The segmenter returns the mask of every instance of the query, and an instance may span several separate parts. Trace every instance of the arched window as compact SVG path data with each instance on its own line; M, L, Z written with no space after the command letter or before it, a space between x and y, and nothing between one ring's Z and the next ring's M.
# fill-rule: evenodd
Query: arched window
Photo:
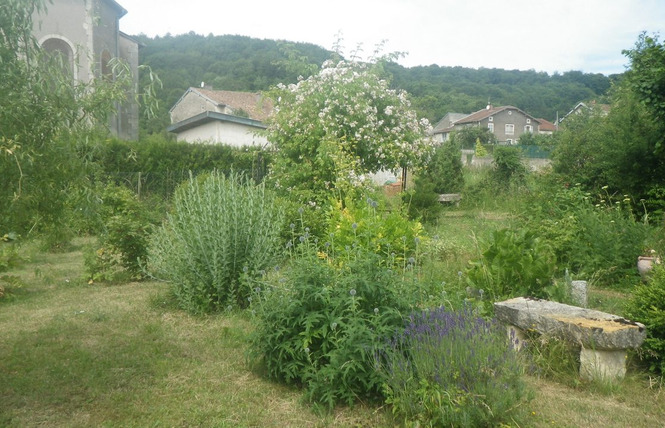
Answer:
M67 41L59 38L48 38L42 42L42 48L60 62L64 70L71 75L74 76L74 56L73 49Z

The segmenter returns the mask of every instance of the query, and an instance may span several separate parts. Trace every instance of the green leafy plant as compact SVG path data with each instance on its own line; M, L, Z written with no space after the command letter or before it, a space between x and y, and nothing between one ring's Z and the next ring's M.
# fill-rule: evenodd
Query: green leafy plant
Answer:
M19 252L16 242L18 236L14 233L8 233L0 237L0 299L6 297L11 289L20 287L22 283L19 277L12 275L6 275L4 273L15 267L19 266L24 259Z
M271 193L262 185L256 185L234 172L227 177L217 171L200 178L191 177L175 194L172 212L168 214L167 219L152 237L148 253L149 271L156 277L171 282L173 291L181 307L192 312L199 313L219 310L231 305L235 307L247 307L251 289L241 278L244 273L251 276L271 266L276 260L280 229L283 215Z
M472 262L466 273L468 283L480 293L488 296L490 302L509 297L524 296L547 298L552 286L556 267L554 254L550 246L543 240L527 229L514 230L510 229L502 229L493 232L487 248L483 250L481 258Z
M632 295L626 306L624 315L631 320L639 322L645 325L647 333L647 337L639 352L651 371L661 374L665 374L665 267L659 264L653 267L652 275L647 283L639 285L633 290Z
M342 263L323 257L305 238L290 264L271 280L257 283L251 306L257 317L257 327L251 339L251 360L271 378L284 382L304 386L307 398L314 403L328 409L338 404L352 404L359 400L380 400L383 377L375 368L375 353L384 348L388 340L402 324L402 312L409 309L397 290L401 283L399 275L382 264L376 254L362 250L355 251L353 257L342 257Z
M85 255L85 263L88 276L94 281L119 279L125 274L134 279L140 279L143 275L143 268L147 259L148 243L151 232L157 222L150 211L137 197L133 192L124 187L113 185L108 185L101 191L100 198L101 202L98 208L98 223L100 227L97 244L88 248Z
M512 185L518 185L523 184L528 171L527 167L523 164L521 152L517 147L497 146L494 150L493 155L494 159L493 177L494 183L500 188L508 188Z
M419 177L415 178L415 184L413 188L402 193L402 201L406 208L409 218L416 220L421 220L427 223L435 221L443 210L443 206L439 201L439 194L435 190L435 183L428 177Z
M338 202L333 205L329 217L327 241L331 247L328 251L339 255L349 252L353 248L358 247L374 253L380 255L385 264L396 263L403 265L412 257L417 257L418 244L426 238L423 226L419 222L410 220L398 209L388 211L383 202L368 197L363 201L355 202L347 199L345 204Z
M552 245L558 264L563 267L568 267L573 275L589 278L594 276L600 284L615 284L637 275L635 268L636 259L642 252L650 232L649 226L636 218L632 211L632 201L628 195L622 195L618 198L608 193L606 186L596 195L584 191L579 185L571 186L548 180L532 193L528 201L523 218L528 224L530 230Z
M518 354L513 351L500 324L477 317L469 309L452 312L442 308L413 313L407 321L404 331L393 338L388 351L380 357L386 380L385 389L387 403L391 404L393 413L398 420L408 426L495 426L519 420L523 412L521 406L528 401L529 393L521 377L523 369Z

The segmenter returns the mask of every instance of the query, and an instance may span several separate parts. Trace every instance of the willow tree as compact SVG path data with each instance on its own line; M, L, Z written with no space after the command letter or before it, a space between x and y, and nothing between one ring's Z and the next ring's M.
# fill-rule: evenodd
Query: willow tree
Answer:
M66 217L71 210L67 207L68 197L86 181L86 160L97 142L107 135L106 125L110 114L114 112L116 104L125 100L132 84L132 77L128 65L117 62L113 65L113 79L98 78L90 82L76 81L60 57L50 55L41 49L32 35L34 13L44 13L47 7L46 0L4 0L0 6L0 175L2 182L0 189L0 234L10 232L46 231L55 243L66 238Z

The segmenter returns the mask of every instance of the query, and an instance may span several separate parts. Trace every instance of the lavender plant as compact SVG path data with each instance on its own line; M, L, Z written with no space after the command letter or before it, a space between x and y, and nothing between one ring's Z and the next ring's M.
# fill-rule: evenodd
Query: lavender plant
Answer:
M404 330L392 339L387 352L377 355L384 371L387 402L392 405L394 415L406 424L413 424L417 426L493 426L519 419L520 407L528 398L528 391L521 378L522 366L516 353L511 349L504 330L496 322L477 317L469 310L452 312L442 308L414 313L407 320Z

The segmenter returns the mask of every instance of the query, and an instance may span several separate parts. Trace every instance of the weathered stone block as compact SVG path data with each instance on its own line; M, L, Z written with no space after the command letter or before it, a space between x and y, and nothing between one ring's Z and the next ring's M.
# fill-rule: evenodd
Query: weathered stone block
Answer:
M580 345L580 377L587 379L599 379L610 380L624 377L626 372L626 349L639 347L644 341L646 334L646 326L611 314L539 299L523 298L521 297L494 304L496 318L508 325L508 333L514 348L519 349L523 346L524 337L521 331L533 331Z
M597 349L614 350L640 347L646 336L646 330L643 324L630 321L618 316L602 312L539 299L524 298L520 297L494 304L496 317L504 323L516 326L524 330L533 330L569 341L591 349Z

